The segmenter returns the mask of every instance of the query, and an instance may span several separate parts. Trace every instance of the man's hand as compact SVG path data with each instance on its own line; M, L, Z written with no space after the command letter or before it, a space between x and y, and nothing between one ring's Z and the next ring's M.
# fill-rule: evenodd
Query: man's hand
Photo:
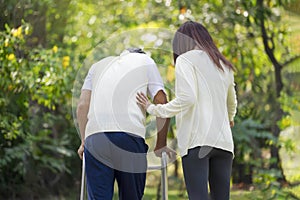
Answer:
M85 144L81 144L80 147L79 147L77 152L81 160L83 159L84 145Z
M141 92L139 94L138 92L136 98L138 105L142 106L143 109L147 110L147 109L151 104L151 103L146 95Z
M166 152L170 159L175 159L176 155L176 151L166 146L165 146L161 148L159 148L155 147L154 152L157 157L162 157L162 152Z
M230 126L231 128L234 127L234 121L230 121Z

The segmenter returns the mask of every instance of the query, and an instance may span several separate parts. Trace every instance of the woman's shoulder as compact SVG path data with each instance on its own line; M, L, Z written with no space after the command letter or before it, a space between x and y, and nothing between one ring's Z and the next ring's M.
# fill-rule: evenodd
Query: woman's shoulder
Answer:
M197 56L201 55L206 54L205 51L198 49L192 49L194 50L190 50L180 55L181 56L190 56L197 55Z
M189 59L196 57L198 58L201 57L206 57L206 55L207 55L205 51L196 49L192 50L191 50L184 53L179 56L180 57L184 58Z
M178 57L176 61L183 62L193 63L193 61L198 61L198 62L202 59L206 59L208 58L206 52L202 50L194 49L196 50L191 50L184 53L179 56Z

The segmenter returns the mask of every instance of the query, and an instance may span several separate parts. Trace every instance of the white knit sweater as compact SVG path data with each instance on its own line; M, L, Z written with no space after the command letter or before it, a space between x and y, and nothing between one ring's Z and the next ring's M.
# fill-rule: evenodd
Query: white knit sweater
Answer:
M177 58L175 67L176 77L175 91L176 97L167 104L161 105L150 105L147 110L150 114L161 117L171 117L176 115L176 119L178 146L181 156L186 155L189 149L199 146L207 146L214 147L229 151L233 153L234 148L232 134L229 121L232 121L235 115L237 104L236 95L234 87L234 80L233 71L224 66L224 71L220 70L216 66L205 52L200 50L192 50L181 55Z

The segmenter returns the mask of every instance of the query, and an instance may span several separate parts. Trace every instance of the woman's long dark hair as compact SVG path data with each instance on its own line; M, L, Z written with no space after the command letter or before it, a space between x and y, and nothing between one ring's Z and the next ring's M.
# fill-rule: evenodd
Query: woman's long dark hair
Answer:
M176 61L177 57L186 52L195 49L195 47L197 47L201 50L205 51L218 68L219 68L224 71L224 70L220 62L221 61L230 69L234 70L234 68L232 64L226 59L218 49L213 41L213 40L209 33L205 27L199 23L191 21L188 21L183 24L180 27L176 32L173 41L173 51L174 63L176 63Z

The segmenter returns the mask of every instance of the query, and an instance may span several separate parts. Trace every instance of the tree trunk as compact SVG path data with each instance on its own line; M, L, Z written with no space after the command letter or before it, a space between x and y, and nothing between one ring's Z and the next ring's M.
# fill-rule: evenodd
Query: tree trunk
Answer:
M280 129L277 124L277 123L283 116L283 111L278 100L281 94L281 92L283 88L282 75L281 77L282 66L277 60L274 54L275 45L274 42L274 36L269 37L265 26L265 11L263 3L263 0L257 0L258 11L258 15L259 23L261 31L261 35L263 42L265 51L268 57L273 65L275 74L275 92L276 96L274 106L274 115L273 122L271 128L273 135L276 139L276 143L271 145L271 157L276 159L276 162L272 163L271 162L270 168L277 169L279 170L281 174L281 178L279 178L279 181L286 181L281 164L281 160L279 156L279 148L276 144L280 134ZM269 45L271 44L272 46Z
M47 9L47 5L39 5L37 2L34 6L33 10L34 10L33 14L26 16L26 21L30 22L33 28L32 33L30 36L30 38L28 40L28 46L33 47L41 46L42 47L46 47L46 41L47 43L46 36L46 26L47 20L46 22L47 15L46 17Z

